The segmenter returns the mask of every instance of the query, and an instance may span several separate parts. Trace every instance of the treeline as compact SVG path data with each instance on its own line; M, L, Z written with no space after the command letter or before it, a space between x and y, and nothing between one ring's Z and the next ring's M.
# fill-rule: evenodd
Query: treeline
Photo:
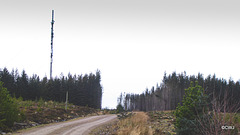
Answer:
M178 74L174 73L167 75L165 72L162 82L158 85L150 89L146 89L142 94L132 94L128 93L121 94L118 99L118 103L122 105L125 110L153 111L154 110L175 110L179 102L181 104L182 100L185 93L185 89L189 87L191 82L195 82L197 81L199 85L203 87L204 89L203 93L208 96L208 101L210 108L213 103L217 103L218 105L225 106L221 109L232 110L240 108L240 86L239 81L235 82L230 79L227 81L224 79L220 79L213 75L214 76L209 75L204 79L203 75L199 73L197 76L192 75L187 77L186 72Z
M101 109L102 97L102 87L100 83L101 79L100 71L98 69L94 75L93 73L82 75L71 75L70 73L66 76L61 75L61 77L57 77L53 79L49 79L45 77L41 79L37 75L33 75L29 78L24 69L19 75L18 70L12 70L10 73L5 67L2 71L0 68L0 81L4 82L4 87L6 87L12 96L14 96L17 98L21 97L25 100L37 100L41 98L45 100L51 100L61 102L66 102L66 93L68 90L68 98L69 102L76 105L92 107L92 108Z

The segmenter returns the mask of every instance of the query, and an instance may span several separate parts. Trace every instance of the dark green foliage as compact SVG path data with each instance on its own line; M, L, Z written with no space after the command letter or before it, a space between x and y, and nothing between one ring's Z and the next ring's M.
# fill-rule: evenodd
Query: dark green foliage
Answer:
M118 104L116 108L117 108L116 113L120 113L124 111L124 109L122 105L120 104Z
M185 93L185 89L189 87L191 81L193 82L198 81L198 84L204 88L204 94L209 95L207 100L209 104L213 101L219 102L224 101L224 96L227 91L228 94L226 98L229 99L225 109L228 113L232 109L236 109L240 107L240 104L238 104L240 101L240 85L239 81L235 82L230 79L227 81L223 79L218 79L214 74L213 76L209 75L204 79L203 75L199 73L197 76L192 75L187 77L186 72L178 74L177 75L175 71L171 74L167 75L165 72L162 82L151 90L147 90L140 94L125 94L122 98L124 107L128 110L152 111L155 110L175 110L178 105L178 103L182 104L182 100ZM208 106L211 111L213 106ZM223 108L222 108L221 112L224 111Z
M203 93L203 88L196 82L194 87L192 82L187 90L186 88L185 90L185 95L182 101L182 104L184 105L178 105L174 114L176 117L176 121L175 125L177 130L177 133L180 135L188 135L197 134L200 132L198 131L197 130L197 120L199 116L203 116L201 115L205 113L203 112L207 110L207 98Z
M3 82L0 81L0 130L7 130L12 126L14 122L17 122L21 120L22 113L20 113L18 106L14 98L12 98L6 88L3 87Z
M11 96L21 97L25 100L35 100L41 97L45 100L52 100L60 102L65 102L66 98L66 93L68 90L69 98L69 102L75 104L75 105L86 106L94 108L101 109L102 97L102 87L100 83L101 81L100 71L98 69L95 75L91 73L84 75L71 75L70 73L66 76L61 75L61 77L48 80L45 76L42 80L36 75L31 76L33 77L28 77L25 71L22 71L21 76L16 69L15 73L13 69L11 75L5 67L0 73L0 81L4 82L4 86L9 89Z

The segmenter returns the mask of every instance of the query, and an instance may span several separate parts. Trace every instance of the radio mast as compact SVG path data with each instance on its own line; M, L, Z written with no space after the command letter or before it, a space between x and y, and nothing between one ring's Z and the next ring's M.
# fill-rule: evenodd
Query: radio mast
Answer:
M53 56L53 39L54 35L53 31L54 19L54 10L52 10L52 16L51 29L51 54L50 58L51 56L50 65L50 79L52 79L52 70Z

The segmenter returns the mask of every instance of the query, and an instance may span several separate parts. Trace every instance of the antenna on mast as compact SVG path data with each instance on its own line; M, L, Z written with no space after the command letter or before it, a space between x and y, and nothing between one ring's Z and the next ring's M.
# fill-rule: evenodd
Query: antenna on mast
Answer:
M54 19L54 10L52 10L52 16L51 29L51 54L50 58L51 56L50 65L50 79L52 79L52 70L53 56L53 39L54 35L53 31Z

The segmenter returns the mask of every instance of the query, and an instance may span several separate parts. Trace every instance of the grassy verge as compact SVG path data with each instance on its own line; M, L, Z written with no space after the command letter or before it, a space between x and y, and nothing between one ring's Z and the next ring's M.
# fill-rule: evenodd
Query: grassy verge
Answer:
M92 131L91 135L103 135L107 134L116 135L152 135L152 131L150 126L149 128L149 122L148 124L149 117L143 112L136 112L131 115L128 114L123 117L118 117L120 118L119 120L100 127Z
M122 120L118 123L118 127L119 127L118 131L118 135L124 135L128 134L135 135L151 135L152 133L152 131L148 124L148 121L149 117L143 112L138 112L136 113L130 117Z

